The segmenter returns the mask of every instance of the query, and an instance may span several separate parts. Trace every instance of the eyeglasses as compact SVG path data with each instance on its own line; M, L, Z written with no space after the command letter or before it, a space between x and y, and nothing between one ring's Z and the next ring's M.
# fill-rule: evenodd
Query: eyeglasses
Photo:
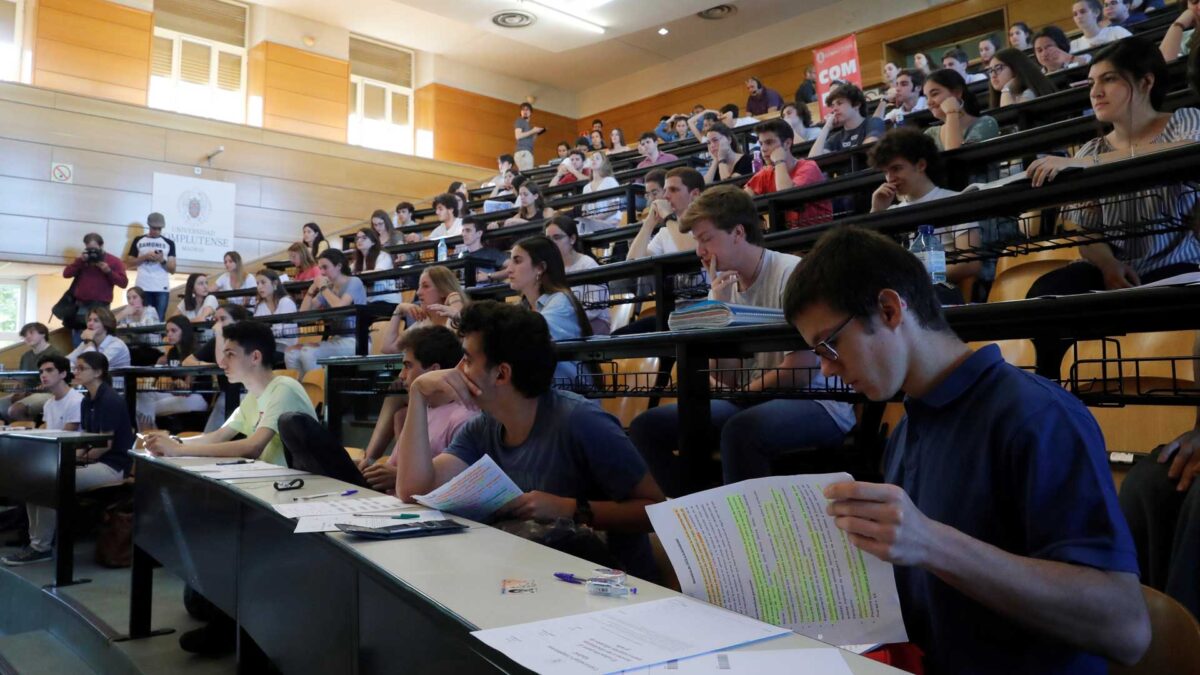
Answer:
M998 63L988 68L983 69L981 72L986 75L990 76L1001 72L1009 66L1003 63Z
M834 346L840 334L844 329L855 318L852 314L836 328L823 340L817 343L811 350L815 355L828 361L835 361L839 360L840 356Z

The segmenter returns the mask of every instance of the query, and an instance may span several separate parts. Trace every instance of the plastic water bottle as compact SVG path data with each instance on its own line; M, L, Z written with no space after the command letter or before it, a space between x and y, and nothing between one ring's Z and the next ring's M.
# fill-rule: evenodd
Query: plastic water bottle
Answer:
M436 251L436 258L439 262L447 260L448 254L447 246L444 238L439 238Z
M910 251L922 262L928 272L933 283L944 283L946 279L946 268L945 253L941 241L934 234L934 229L932 225L920 225L917 236L910 247Z

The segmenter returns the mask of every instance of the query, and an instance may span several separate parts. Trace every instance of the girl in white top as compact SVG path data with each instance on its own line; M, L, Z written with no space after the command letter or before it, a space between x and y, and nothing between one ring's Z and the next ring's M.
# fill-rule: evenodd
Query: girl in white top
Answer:
M588 166L591 170L591 180L582 188L583 195L619 187L619 183L613 176L612 167L604 153L599 151L593 151L588 158ZM595 229L606 229L618 226L621 220L624 199L619 196L601 201L584 204L582 208L582 216L604 226Z
M406 322L412 322L409 327L415 328L429 326L451 327L451 321L459 315L467 302L456 274L444 266L437 265L429 267L420 274L418 287L415 293L418 303L399 303L393 313L385 334L385 342L381 351L386 354L395 354L401 352L402 335L406 329Z
M1055 93L1058 89L1041 71L1039 67L1022 52L1011 48L1006 48L996 53L991 62L991 66L984 71L989 75L990 91L990 108L1010 105L1018 102L1032 100L1036 97Z
M356 234L353 273L359 275L365 272L391 270L394 266L391 256L382 250L379 235L371 228L362 228ZM396 289L397 280L392 279L385 279L372 282L369 302L378 302L399 303L400 296Z
M144 290L134 285L126 290L127 305L117 314L117 327L136 327L154 325L161 323L155 307L144 305ZM128 336L131 342L138 343L148 342L148 336L139 334Z
M583 250L583 244L579 237L575 221L571 217L559 215L550 220L544 229L544 233L557 247L563 259L565 272L570 273L599 267L598 262ZM611 331L611 317L606 304L609 298L609 290L607 284L584 284L570 288L573 294L585 308L592 303L605 303L605 306L585 310L593 335L608 335Z
M255 280L253 276L245 272L242 258L237 251L229 251L224 254L224 265L226 272L219 276L216 282L215 291L222 291L250 289L255 288ZM229 297L228 302L245 306L254 305L254 296Z
M188 278L185 287L184 297L177 305L177 311L193 322L205 322L211 319L218 306L217 299L209 293L207 275L200 273L191 273Z
M281 282L279 274L275 270L266 269L257 274L257 303L254 313L254 317L270 316L295 313L298 309L293 299L288 295ZM271 323L272 330L276 337L276 350L281 354L291 346L297 344L298 337L281 337L279 336L296 335L296 323Z
M83 353L89 351L99 351L106 356L112 369L131 366L130 352L125 342L113 335L116 328L116 319L109 308L102 306L92 307L87 316L86 329L81 332L81 343L66 357L73 363Z

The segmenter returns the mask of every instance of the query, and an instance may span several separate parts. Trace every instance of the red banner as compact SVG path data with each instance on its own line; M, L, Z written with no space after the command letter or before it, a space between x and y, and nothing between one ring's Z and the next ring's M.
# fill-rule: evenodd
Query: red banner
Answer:
M852 34L844 38L814 49L814 69L816 73L816 91L822 118L828 113L824 99L836 81L850 82L862 88L862 79L855 35Z

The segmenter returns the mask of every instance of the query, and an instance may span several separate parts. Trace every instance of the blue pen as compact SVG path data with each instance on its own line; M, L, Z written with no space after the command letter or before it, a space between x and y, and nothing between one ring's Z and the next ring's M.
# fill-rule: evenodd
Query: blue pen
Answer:
M584 584L589 580L586 578L579 577L571 573L555 572L554 576L561 581L574 584Z
M358 489L350 489L340 493L340 496L349 496L358 493Z

